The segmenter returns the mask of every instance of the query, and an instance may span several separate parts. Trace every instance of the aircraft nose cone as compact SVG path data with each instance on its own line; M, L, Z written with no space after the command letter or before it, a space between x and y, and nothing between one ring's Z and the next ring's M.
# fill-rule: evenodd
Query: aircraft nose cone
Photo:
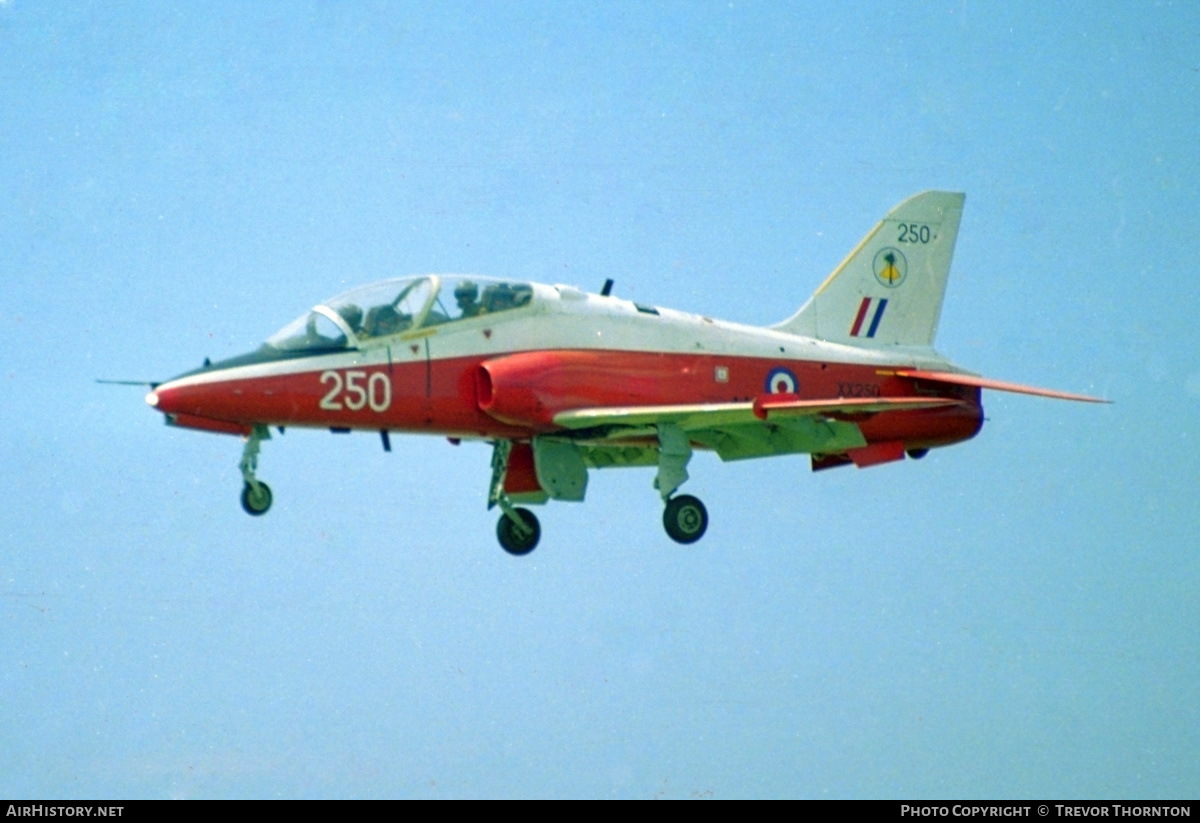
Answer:
M145 402L151 407L166 414L187 410L178 408L181 404L178 390L167 384L155 387L145 398Z

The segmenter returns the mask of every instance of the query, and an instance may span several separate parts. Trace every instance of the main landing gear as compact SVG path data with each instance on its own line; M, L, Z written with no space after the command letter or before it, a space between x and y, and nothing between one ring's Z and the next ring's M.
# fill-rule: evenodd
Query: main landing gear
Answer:
M668 536L676 542L685 545L695 543L704 536L708 523L707 509L699 499L690 495L672 496L688 478L686 467L692 454L689 437L676 423L657 425L658 445L658 471L654 483L664 503L663 524ZM522 556L533 551L540 539L540 525L535 515L527 509L515 507L503 487L513 447L512 441L500 440L495 442L492 462L492 476L488 497L488 508L499 506L503 512L497 524L496 533L502 548L511 555Z
M513 508L509 506L497 522L497 537L503 549L511 555L522 556L531 552L540 540L540 524L535 515L526 508Z
M708 518L706 508L698 498L690 495L682 495L668 500L663 515L663 525L669 537L676 542L685 545L698 541L704 534L707 528Z
M688 478L686 467L692 454L689 438L677 424L662 424L657 426L659 445L659 460L658 473L653 483L664 501L663 525L669 537L676 542L685 545L698 541L705 533L708 523L708 515L705 507L699 499L691 495L671 496Z
M708 513L702 501L692 495L681 495L671 498L666 504L662 518L664 527L669 537L676 542L685 545L697 542L705 534L708 523ZM497 522L497 537L503 549L511 555L522 556L532 552L540 540L540 525L536 516L528 509L509 505Z
M270 433L266 426L256 425L247 439L239 465L244 481L241 499L242 508L251 516L261 516L270 509L273 499L272 492L266 484L258 480L255 474L261 441L270 439Z
M504 479L508 466L508 462L512 449L512 441L500 440L495 443L492 461L493 472L488 494L488 509L499 506L503 512L497 524L497 537L503 549L511 555L520 556L529 554L538 544L540 537L540 525L536 516L527 509L514 507L508 495L504 490Z
M654 483L664 503L663 524L667 535L676 542L685 545L695 543L703 537L708 525L708 513L703 503L696 497L689 495L672 496L688 478L686 467L692 454L689 437L676 423L657 425L658 445L658 471ZM505 551L514 556L528 555L537 545L540 538L540 525L536 516L526 508L515 507L504 487L513 441L497 440L494 445L491 482L488 495L488 508L500 507L502 514L496 526L497 538ZM559 499L582 499L582 495L574 498L559 494Z

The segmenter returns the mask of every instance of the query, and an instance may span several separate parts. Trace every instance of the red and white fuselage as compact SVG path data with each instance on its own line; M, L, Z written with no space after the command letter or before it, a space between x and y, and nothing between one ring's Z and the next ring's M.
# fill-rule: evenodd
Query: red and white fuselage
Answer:
M965 197L952 192L925 192L900 203L873 229L793 316L771 328L754 327L637 303L573 288L441 274L391 280L355 289L313 308L251 353L203 367L155 387L146 399L176 426L244 435L242 507L259 516L271 506L271 491L255 475L259 445L273 426L378 431L387 449L391 431L490 441L494 445L489 502L504 510L496 531L503 547L515 555L532 551L541 532L535 515L513 504L583 499L590 469L657 465L654 485L664 502L664 526L673 540L690 544L704 535L708 512L696 497L673 495L687 479L686 466L694 448L713 450L723 461L809 453L814 470L850 465L865 467L910 457L975 436L982 424L981 388L1080 400L1095 399L984 379L953 366L932 348Z
M421 279L436 287L422 324L389 335L360 339L340 350L294 350L284 357L239 358L229 364L217 363L157 386L147 400L178 425L247 434L256 425L286 426L436 434L458 438L517 439L564 430L554 422L557 414L582 409L749 403L766 394L787 394L802 399L928 397L931 387L895 374L906 369L942 371L950 366L930 350L873 349L846 345L659 308L644 307L620 298L586 293L572 287L523 284L530 296L523 306L432 322L438 299L467 278L429 276L374 285L376 291L399 293ZM910 450L950 444L974 436L983 420L978 388L944 385L937 394L957 401L953 406L877 413L857 423L867 442L901 442ZM468 282L491 284L477 277Z

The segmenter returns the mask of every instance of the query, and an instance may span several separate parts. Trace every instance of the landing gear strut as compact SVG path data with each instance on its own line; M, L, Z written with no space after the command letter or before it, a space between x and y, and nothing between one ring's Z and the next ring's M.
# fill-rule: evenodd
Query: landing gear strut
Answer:
M504 490L504 479L512 446L512 440L498 440L495 444L492 462L493 473L488 496L488 509L499 506L503 513L497 524L497 537L503 549L513 556L522 556L530 553L538 544L540 537L540 525L535 515L527 509L514 507L508 495Z
M668 423L657 426L659 445L659 465L654 484L664 502L663 525L669 537L676 542L685 545L698 541L705 533L708 523L708 515L705 507L699 499L690 495L671 496L688 478L686 467L692 454L689 438L678 425Z
M266 426L256 425L247 439L239 465L244 481L241 502L243 509L252 516L261 516L269 510L273 500L272 492L267 485L257 479L255 474L261 441L270 439L270 433Z

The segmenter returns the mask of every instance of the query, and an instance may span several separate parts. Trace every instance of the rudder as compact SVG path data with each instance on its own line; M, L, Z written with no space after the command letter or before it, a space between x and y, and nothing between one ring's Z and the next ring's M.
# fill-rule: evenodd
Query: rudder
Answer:
M875 347L891 345L931 346L935 336L966 194L949 192L929 191L914 196L898 205L871 231L823 283L797 313L773 329L834 342Z

